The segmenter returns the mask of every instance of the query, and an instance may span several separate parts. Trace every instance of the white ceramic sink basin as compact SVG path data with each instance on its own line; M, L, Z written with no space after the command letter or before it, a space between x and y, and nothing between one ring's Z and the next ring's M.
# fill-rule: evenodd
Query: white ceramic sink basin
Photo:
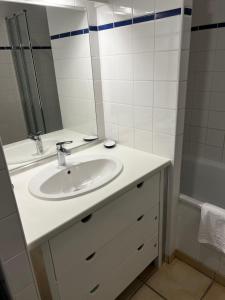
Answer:
M19 164L34 161L38 159L42 158L56 151L56 145L57 141L54 139L42 139L43 145L43 150L44 150L43 154L37 154L36 146L34 141L28 139L21 142L15 143L14 144L5 146L4 149L5 154L7 162L9 165L14 164Z
M29 190L32 195L39 198L49 200L61 200L70 199L92 191L108 183L118 176L122 170L123 166L120 160L110 156L100 155L94 155L92 156L86 156L74 157L74 159L68 160L68 165L65 167L58 167L55 163L48 166L34 177L32 179L29 184Z

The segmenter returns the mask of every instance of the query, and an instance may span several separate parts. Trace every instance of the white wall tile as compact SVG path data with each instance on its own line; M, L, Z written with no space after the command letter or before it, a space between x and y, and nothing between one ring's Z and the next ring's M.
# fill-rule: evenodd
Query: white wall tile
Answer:
M133 57L133 70L134 80L153 80L153 72L154 68L153 67L154 65L153 52L149 52L151 53L144 53L134 54Z
M155 21L155 49L158 50L177 50L180 48L181 30L181 23L182 17L180 16L175 16L173 17L161 19Z
M25 288L32 283L33 280L28 258L26 253L24 252L14 257L5 263L4 262L3 266L7 279L7 281L10 287L10 290L15 294L21 291Z
M176 134L179 135L183 134L184 130L184 126L185 114L185 110L183 109L179 109L177 113L177 119Z
M194 126L207 127L208 119L209 114L208 111L200 110L192 110L191 113L191 117L190 124Z
M133 89L134 87L133 93L134 101L134 105L140 106L144 106L151 107L153 104L153 81L134 81L133 84Z
M225 132L221 130L222 131L213 129L208 129L207 133L207 137L206 142L208 145L219 147L223 147L224 143Z
M209 108L210 100L211 96L211 92L209 91L196 91L191 94L192 99L192 103L191 107L194 109L204 110L208 110Z
M148 152L152 152L153 150L153 136L152 132L147 131L143 130L135 129L134 134L134 145L136 149L142 150Z
M24 250L24 242L22 233L21 229L21 225L18 218L16 214L13 214L8 217L1 220L0 221L0 255L2 260L4 261L8 260Z
M223 152L223 148L221 147L222 148L211 146L207 146L206 144L204 152L204 157L210 160L215 161L221 161L222 159Z
M179 64L179 55L178 51L170 51L166 52L156 52L155 55L155 66L154 79L156 80L160 80L177 81L179 77L179 70L178 72Z
M225 91L225 87L224 83L225 77L225 72L213 72L212 75L212 89L213 91L217 91L220 92Z
M177 111L175 110L164 109L154 108L153 115L153 128L154 132L158 132L159 133L175 135L176 133L176 123Z
M133 127L133 111L132 106L127 105L111 104L111 113L112 123L114 123L121 126L132 127Z
M212 94L211 95L209 104L209 108L210 110L221 111L225 111L225 100L224 102L225 96L225 92L220 92L214 91L210 93Z
M108 80L103 80L102 83L103 99L104 101L117 103L124 104L132 104L133 92L133 85L132 81L109 80Z
M114 141L119 141L118 128L118 126L114 124L110 123L106 121L105 124L105 136L109 139L116 140Z
M132 59L131 55L119 55L115 57L115 62L114 60L115 66L115 79L118 80L131 80L132 78Z
M133 25L131 31L132 29L131 42L132 52L136 53L140 52L146 52L153 51L154 49L154 30L155 26L154 22L150 21L148 22L141 23L135 24Z
M178 100L178 108L182 109L183 107L183 110L186 106L187 89L187 81L182 81L184 82L180 82L179 85Z
M129 127L122 126L118 126L118 134L119 140L122 145L125 145L129 147L133 147L134 145L134 129Z
M180 77L179 75L180 81L186 81L188 79L188 75L189 59L189 50L183 50L181 51L180 66Z
M225 28L220 28L220 29L216 31L216 47L214 48L219 49L225 49L225 41L224 36L225 32Z
M208 124L209 128L211 128L225 130L225 112L214 111L210 111L209 114L209 119Z
M211 72L196 72L195 84L195 90L200 91L210 91L212 90L213 80L213 73Z
M111 48L114 48L114 54L126 54L131 52L131 36L132 30L130 26L123 26L125 27L121 27L115 28L113 30L114 34L113 38L114 39L108 40L108 42ZM114 47L112 47L112 40L113 40ZM105 31L108 32L109 32L109 30Z
M0 172L1 193L0 210L0 219L4 218L15 212L16 212L16 208L14 196L12 192L12 188L10 180L8 174L6 170L3 170L1 171Z
M175 146L175 136L171 136L171 135L153 133L153 153L159 155L172 159L174 158Z
M215 49L217 38L217 29L213 29L215 30L208 30L196 31L192 32L191 45L191 50L192 50L201 51L199 50L206 51L211 49L211 50Z
M189 129L190 138L191 142L203 143L204 144L206 142L207 130L206 128L198 127L194 126L190 126Z
M153 113L152 108L144 107L139 107L135 106L134 109L134 124L135 128L145 130L152 131L152 125L153 119L152 115Z
M178 82L168 81L155 81L154 84L154 107L165 108L175 109L177 108L178 94Z

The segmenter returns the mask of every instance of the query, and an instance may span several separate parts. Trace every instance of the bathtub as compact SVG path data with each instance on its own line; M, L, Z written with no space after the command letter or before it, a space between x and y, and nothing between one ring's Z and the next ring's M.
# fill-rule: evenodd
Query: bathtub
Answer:
M201 206L204 202L207 202L225 209L225 164L220 163L203 159L184 158L182 166L181 179L181 193L179 197L178 218L178 222L177 243L176 248L181 252L189 256L215 272L221 275L225 276L225 256L213 248L205 244L200 244L198 241L198 232L200 220Z
M193 160L192 158L185 158L182 165L181 182L181 193L188 196L201 202L206 202L221 207L225 209L225 164L201 158Z

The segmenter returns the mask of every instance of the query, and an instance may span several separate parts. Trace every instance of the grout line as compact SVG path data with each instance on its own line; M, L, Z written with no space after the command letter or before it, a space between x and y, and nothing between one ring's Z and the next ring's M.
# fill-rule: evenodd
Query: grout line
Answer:
M214 277L211 282L201 297L200 300L203 300L204 298L207 294L211 288L214 282ZM215 278L215 275L214 276Z
M160 293L152 287L146 282L144 280L140 279L140 280L143 284L144 285L146 286L153 291L163 299L165 300L169 300L166 298Z
M163 299L166 300L168 299L165 297L160 293L152 287L147 283L146 282L143 284L153 291Z

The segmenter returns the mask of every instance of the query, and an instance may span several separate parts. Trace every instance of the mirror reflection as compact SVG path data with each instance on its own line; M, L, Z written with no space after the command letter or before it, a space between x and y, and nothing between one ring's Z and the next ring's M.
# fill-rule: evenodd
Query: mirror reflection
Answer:
M0 115L0 135L2 139L7 160L10 169L38 160L47 156L55 154L57 141L72 140L71 148L85 144L84 138L90 136L97 137L97 131L90 45L87 14L86 9L71 9L11 3L0 3L0 12L2 21L1 28L0 51L0 100L1 104Z

